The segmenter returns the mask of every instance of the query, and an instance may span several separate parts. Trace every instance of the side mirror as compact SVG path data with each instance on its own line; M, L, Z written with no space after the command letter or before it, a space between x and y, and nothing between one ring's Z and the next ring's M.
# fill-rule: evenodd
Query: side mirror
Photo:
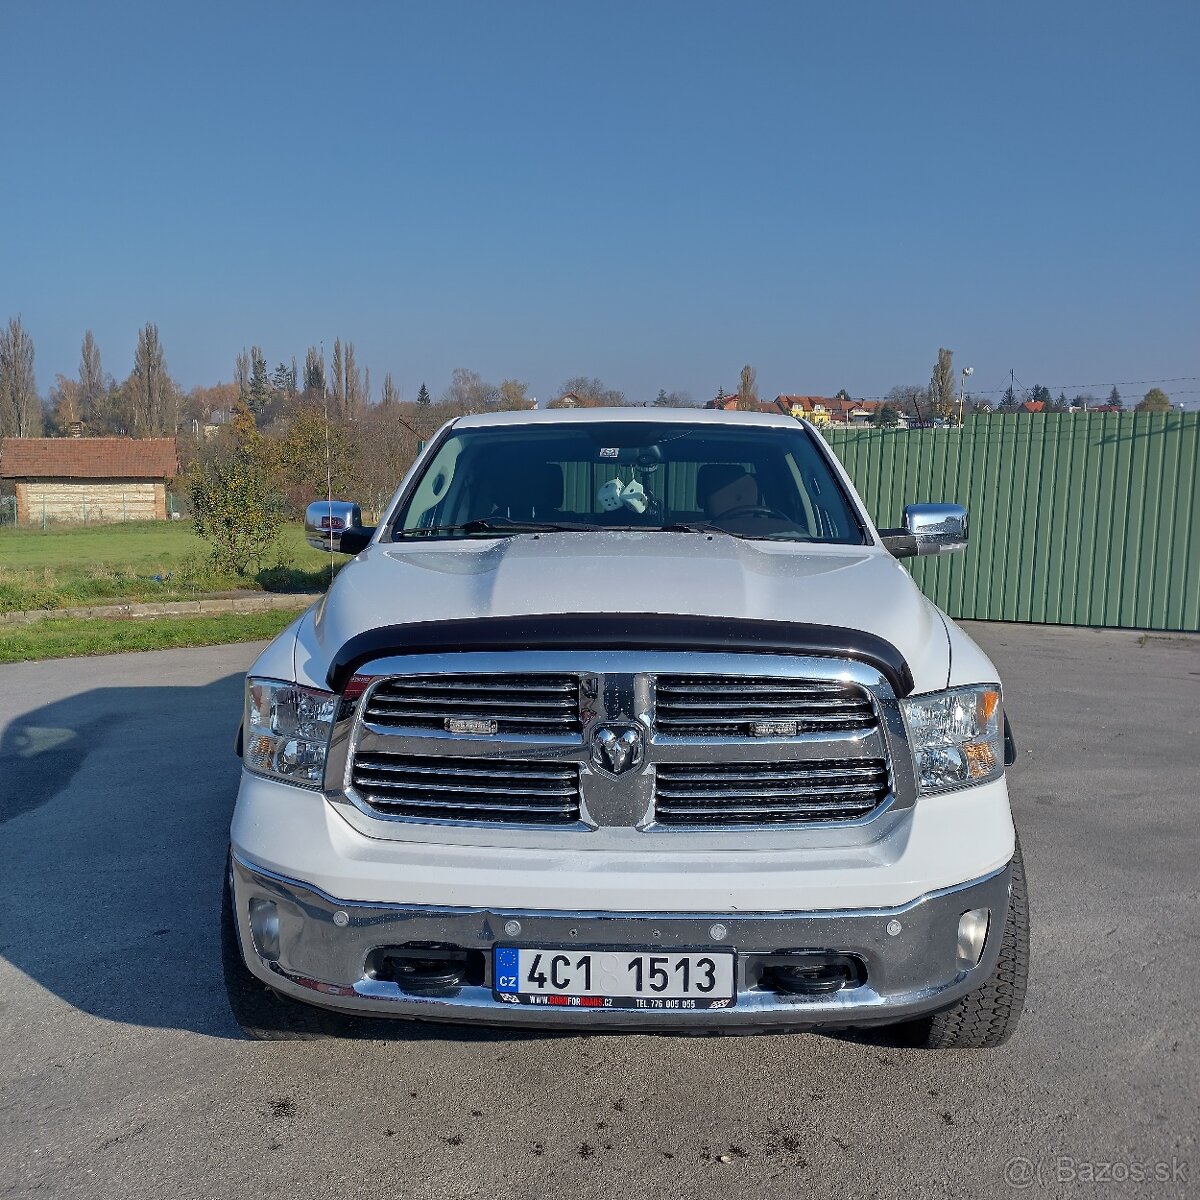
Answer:
M879 530L884 545L896 558L944 554L964 551L968 540L968 511L960 505L931 503L905 506L902 528Z
M315 501L307 506L305 516L305 527L306 539L312 547L323 552L333 551L349 554L356 554L366 547L374 533L374 527L363 527L360 506L351 502L334 500L330 501Z

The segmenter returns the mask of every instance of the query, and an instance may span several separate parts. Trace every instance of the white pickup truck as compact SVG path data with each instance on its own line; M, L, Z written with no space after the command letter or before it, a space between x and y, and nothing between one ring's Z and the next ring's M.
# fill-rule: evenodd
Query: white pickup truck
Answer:
M1013 752L996 670L978 647L919 591L896 558L963 548L967 513L954 505L911 505L901 529L878 530L822 436L801 421L757 414L614 409L483 414L448 422L422 452L375 529L362 528L353 505L321 502L308 512L313 543L355 555L322 599L266 648L248 675L239 745L243 769L232 829L224 908L225 975L234 1012L251 1037L331 1033L361 1015L586 1031L671 1029L707 1032L890 1026L883 1037L931 1047L993 1047L1011 1035L1023 1005L1028 957L1027 893L1004 774Z

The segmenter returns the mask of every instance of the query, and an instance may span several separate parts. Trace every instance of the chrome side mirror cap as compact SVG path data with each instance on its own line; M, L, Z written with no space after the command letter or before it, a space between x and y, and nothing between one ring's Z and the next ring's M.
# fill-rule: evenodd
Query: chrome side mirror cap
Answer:
M879 530L884 546L897 558L955 553L965 550L968 540L968 514L966 508L954 504L929 503L905 506L902 529Z
M305 514L305 527L306 539L311 547L324 552L358 553L367 545L374 530L363 527L360 506L348 501L331 500L327 501L315 501L307 506Z

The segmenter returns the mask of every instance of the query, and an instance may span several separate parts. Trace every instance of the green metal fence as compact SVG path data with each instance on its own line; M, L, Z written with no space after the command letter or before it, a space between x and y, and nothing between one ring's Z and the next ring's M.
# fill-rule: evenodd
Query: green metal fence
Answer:
M970 548L962 555L909 561L918 584L951 617L1200 632L1200 414L1079 414L978 417L962 428L903 431L864 429L825 431L879 526L897 526L905 503L944 501L966 504L971 516Z

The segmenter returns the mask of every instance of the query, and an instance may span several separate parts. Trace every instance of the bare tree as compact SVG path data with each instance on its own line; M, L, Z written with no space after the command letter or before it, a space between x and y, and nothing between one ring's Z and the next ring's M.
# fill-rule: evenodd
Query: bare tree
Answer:
M895 408L898 412L913 416L922 421L927 419L929 407L929 398L927 389L914 385L897 385L889 390L885 398L886 402Z
M499 385L495 402L498 407L508 410L516 410L529 408L531 403L528 393L528 383L514 379L505 379Z
M740 375L738 409L744 411L759 411L756 370L748 364L742 368Z
M176 389L168 374L162 344L156 324L150 322L139 332L134 367L127 385L133 410L134 430L139 436L155 436L175 431L176 404Z
M442 404L450 405L463 412L479 411L497 402L499 391L495 385L485 380L477 373L466 368L459 367L454 370L450 384L442 397Z
M560 407L569 406L573 403L581 407L621 407L627 405L626 397L620 390L606 388L599 378L581 377L568 378L560 387L557 399L551 402L549 407Z
M331 409L335 416L340 418L344 416L346 404L344 359L341 341L338 337L335 341L331 363L330 380L330 393Z
M10 319L7 329L0 331L0 434L28 437L37 436L41 431L41 411L36 388L34 345L19 316Z
M81 422L81 401L82 389L79 383L58 373L54 386L49 390L48 399L52 425L56 433L63 434L71 432L71 427Z
M953 415L956 399L954 392L953 351L941 347L938 352L937 361L931 377L929 391L930 405L935 416L948 421Z
M249 393L252 373L252 362L250 353L244 347L237 356L235 363L235 382L238 386L239 398L245 400Z
M690 393L683 391L674 391L668 392L661 388L654 402L654 407L685 408L694 406Z
M399 403L400 399L399 392L394 383L392 374L389 370L385 375L382 386L381 395L381 406L389 406Z
M90 328L85 333L81 347L81 357L79 369L80 396L79 401L80 413L78 418L86 423L97 419L101 405L101 401L106 389L102 366L100 351Z
M326 383L325 363L323 352L316 347L310 346L307 351L304 373L304 391L312 395L324 395Z
M362 375L356 363L354 343L348 341L344 347L344 383L342 391L344 399L343 418L354 420L365 406L365 393Z

